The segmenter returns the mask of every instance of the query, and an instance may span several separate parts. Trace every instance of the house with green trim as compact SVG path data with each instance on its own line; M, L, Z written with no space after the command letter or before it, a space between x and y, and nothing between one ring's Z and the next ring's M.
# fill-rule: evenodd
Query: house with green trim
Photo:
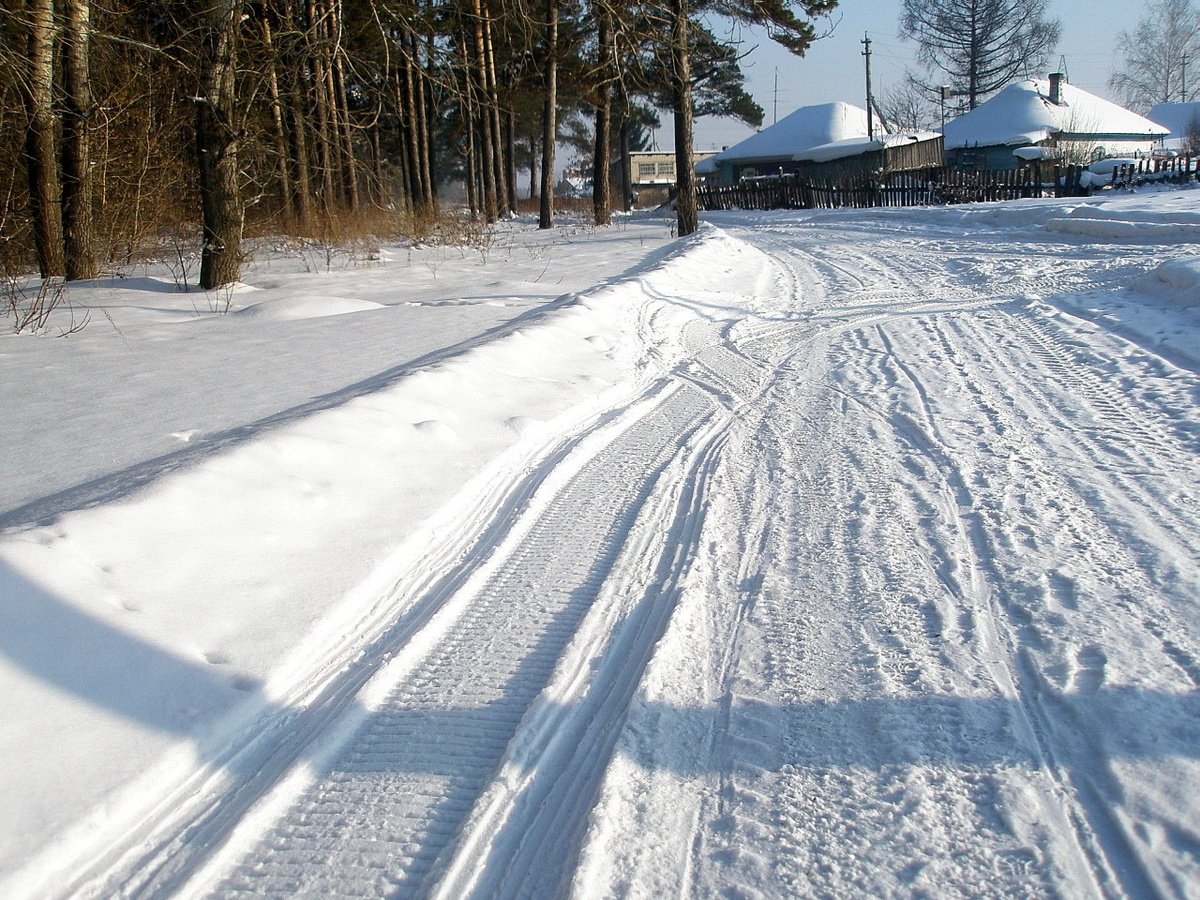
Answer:
M1013 170L1029 161L1056 161L1084 165L1104 158L1150 156L1169 129L1116 104L1069 84L1062 74L1052 74L1045 79L1032 79L1011 84L971 111L945 124L943 132L947 163L965 170Z

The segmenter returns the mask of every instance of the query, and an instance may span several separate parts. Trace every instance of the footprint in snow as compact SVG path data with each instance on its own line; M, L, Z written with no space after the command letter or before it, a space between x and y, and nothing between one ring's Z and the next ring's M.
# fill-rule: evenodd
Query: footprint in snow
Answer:
M1072 686L1077 693L1084 694L1094 694L1103 686L1106 676L1107 655L1099 645L1091 644L1076 652L1076 663L1077 667L1072 678Z
M542 423L535 419L524 416L515 416L509 418L505 421L505 425L512 431L521 436L525 436L530 434L536 432Z
M447 440L457 440L457 434L450 426L438 420L431 419L418 422L413 425L414 429L426 435Z

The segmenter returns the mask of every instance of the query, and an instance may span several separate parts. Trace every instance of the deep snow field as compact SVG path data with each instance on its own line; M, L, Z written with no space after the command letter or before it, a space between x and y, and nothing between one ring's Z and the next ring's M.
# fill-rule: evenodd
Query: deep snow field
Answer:
M45 335L0 334L0 897L1200 897L1200 190L1153 191L929 209L711 214L699 234L673 241L670 219L637 217L608 228L503 223L478 247L388 246L368 257L260 250L232 292L183 292L166 266L71 286Z

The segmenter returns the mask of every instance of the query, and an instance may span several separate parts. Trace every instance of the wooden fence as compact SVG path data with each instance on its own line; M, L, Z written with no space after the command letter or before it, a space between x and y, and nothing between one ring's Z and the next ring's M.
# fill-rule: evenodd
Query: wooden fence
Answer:
M1200 159L1189 154L1171 159L1140 160L1136 163L1125 164L1114 169L1112 179L1112 187L1130 187L1152 182L1161 182L1181 184L1196 180L1200 174Z
M1082 196L1090 191L1081 166L1047 166L1000 171L964 171L949 167L899 173L878 177L855 177L836 180L808 179L798 175L785 175L744 180L736 185L699 188L698 205L705 210L754 209L820 209L921 206L1007 200L1051 196ZM1189 156L1185 160L1157 161L1153 180L1163 180L1169 177L1184 180L1195 176L1196 167ZM1153 168L1148 160L1141 179L1152 180L1149 170ZM1114 172L1113 185L1136 183L1131 180L1120 181Z

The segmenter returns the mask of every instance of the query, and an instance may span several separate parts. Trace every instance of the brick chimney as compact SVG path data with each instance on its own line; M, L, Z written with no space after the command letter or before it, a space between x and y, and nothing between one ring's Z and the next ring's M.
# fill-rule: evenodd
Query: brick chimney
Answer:
M1049 75L1049 98L1051 102L1057 105L1061 105L1062 101L1062 84L1066 82L1066 76L1061 73L1053 73Z

